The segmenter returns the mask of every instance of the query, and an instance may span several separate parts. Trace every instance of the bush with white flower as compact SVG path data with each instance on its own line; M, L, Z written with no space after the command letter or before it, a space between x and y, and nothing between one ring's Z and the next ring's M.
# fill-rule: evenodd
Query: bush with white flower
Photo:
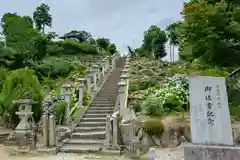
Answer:
M167 85L166 83L165 87L172 87L177 86L185 88L183 89L188 89L188 76L184 75L175 74L175 75L167 79Z
M176 112L182 112L186 107L188 103L188 83L187 76L183 75L174 75L174 76L168 79L168 84L164 85L164 87L159 89L154 88L150 88L146 91L145 95L145 99L142 104L142 108L145 113L145 114L152 115L162 115L171 112L175 111Z

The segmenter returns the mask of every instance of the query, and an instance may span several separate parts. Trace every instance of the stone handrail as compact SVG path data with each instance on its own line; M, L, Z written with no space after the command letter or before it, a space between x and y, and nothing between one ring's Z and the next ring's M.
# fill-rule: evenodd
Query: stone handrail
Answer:
M117 54L115 54L110 57L108 56L103 59L96 64L94 64L92 68L86 77L78 79L80 83L79 94L79 100L78 107L79 107L83 107L83 109L80 114L78 118L73 122L72 121L71 130L72 132L76 127L79 121L80 121L87 110L89 106L92 102L100 89L101 89L103 84L104 84L107 79L110 72L114 69L115 69L117 57ZM90 94L91 98L91 101L88 106L83 106L83 90L84 88L87 89ZM87 82L87 84L85 87L84 82L85 78ZM92 82L91 80L93 77L93 83L90 82Z
M65 118L65 124L68 125L70 124L70 129L69 127L65 133L65 134L70 135L69 132L70 133L74 130L78 123L81 119L86 111L88 107L89 106L83 106L84 90L86 88L89 92L92 100L94 99L97 93L106 80L108 76L109 72L115 68L115 62L117 59L117 54L114 54L114 55L110 57L106 57L100 61L94 64L94 62L88 74L83 78L77 78L71 81L71 83L67 83L62 86L62 91L61 96L57 97L53 95L49 94L45 99L46 100L42 103L44 104L45 102L44 109L44 113L42 123L43 121L43 126L44 140L45 146L48 146L48 132L52 133L55 133L56 129L57 128L51 128L50 130L55 130L52 132L50 132L48 128L48 119L45 113L49 112L49 108L51 108L50 110L54 110L53 109L52 103L60 100L64 100L67 102L66 109L67 112ZM74 81L78 81L78 85L77 85L79 90L78 101L71 111L70 103L72 98L73 92L73 87ZM77 119L72 122L71 123L70 115L75 112L73 111L78 108L83 108L83 110L78 117ZM51 136L56 138L56 134ZM51 106L49 106L49 105L51 101ZM55 141L54 144L56 144Z
M106 140L105 142L106 148L119 149L120 140L119 139L119 135L120 131L119 128L119 124L125 121L128 121L135 117L136 117L135 112L131 110L133 109L128 108L128 97L129 77L128 73L129 65L129 58L127 58L126 61L124 68L122 71L122 75L120 77L120 81L118 84L119 87L118 94L114 111L115 111L112 115L108 115L106 119L107 123L106 124Z

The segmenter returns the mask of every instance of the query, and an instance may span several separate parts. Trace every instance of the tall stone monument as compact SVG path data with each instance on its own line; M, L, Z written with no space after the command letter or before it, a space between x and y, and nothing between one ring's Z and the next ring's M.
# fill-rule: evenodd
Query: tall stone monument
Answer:
M191 129L192 144L185 147L184 150L184 155L186 160L235 160L239 159L240 155L240 148L233 146L233 140L231 124L228 103L227 93L226 89L225 78L220 77L198 76L194 76L189 78L189 88L190 94L189 98L190 102Z

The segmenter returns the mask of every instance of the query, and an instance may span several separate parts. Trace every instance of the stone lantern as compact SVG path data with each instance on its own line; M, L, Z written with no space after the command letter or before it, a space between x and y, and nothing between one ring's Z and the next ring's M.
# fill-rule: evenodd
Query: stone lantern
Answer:
M72 92L73 86L69 84L63 84L62 87L63 91L62 89L62 94L64 95L66 103L67 103L66 108L66 116L65 123L68 124L69 124L70 120L70 105L72 94Z
M25 93L25 97L26 98L13 101L14 104L18 104L19 105L19 109L16 113L16 115L20 118L20 122L19 123L15 129L14 133L16 137L20 148L24 148L29 146L28 141L30 139L32 139L31 149L36 147L36 126L33 118L32 105L37 103L37 102L31 99L31 96L29 92L27 92ZM30 137L32 138L29 138Z

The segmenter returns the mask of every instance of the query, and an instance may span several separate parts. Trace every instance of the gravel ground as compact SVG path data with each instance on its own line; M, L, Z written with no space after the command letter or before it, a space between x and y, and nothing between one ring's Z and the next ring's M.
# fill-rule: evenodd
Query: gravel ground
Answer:
M56 160L129 160L128 158L121 156L116 156L110 155L112 156L103 155L83 154L66 154L60 153L56 155L51 155L33 154L29 155L18 154L12 147L0 146L0 155L1 159L8 160ZM156 158L155 160L184 160L182 159L183 153L183 151L182 147L178 147L180 148L171 148L173 149L167 148L166 149L160 148L156 148L154 152L154 154ZM145 155L141 156L141 160L149 160L149 152Z

